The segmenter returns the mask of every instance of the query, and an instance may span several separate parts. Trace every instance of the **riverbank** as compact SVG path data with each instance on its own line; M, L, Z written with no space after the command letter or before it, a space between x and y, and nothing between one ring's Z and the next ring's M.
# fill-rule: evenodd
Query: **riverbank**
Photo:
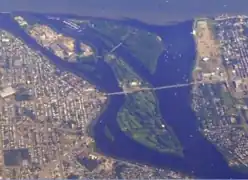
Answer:
M91 23L92 31L95 31L99 36L106 44L110 44L110 48L112 46L111 52L113 53L119 48L125 49L134 57L139 61L141 65L145 68L152 74L156 71L157 63L159 57L162 53L164 49L164 46L162 42L160 37L153 33L141 28L137 28L128 24L123 23L115 21L107 20L93 20L89 22Z
M205 138L214 145L219 152L223 155L225 160L230 167L236 170L240 169L243 173L245 168L247 168L247 163L246 146L243 146L247 141L245 134L247 133L246 117L245 112L247 108L245 101L246 98L241 95L236 97L236 88L231 84L235 83L235 79L241 78L233 72L232 74L226 62L232 52L233 47L226 51L226 46L231 46L235 41L231 43L232 37L228 36L226 40L223 40L221 35L227 28L231 33L235 32L231 24L230 29L229 29L222 25L220 22L209 19L203 19L205 20L198 21L195 38L197 42L198 57L197 64L194 80L197 81L205 81L205 83L194 85L194 88L192 92L192 109L194 110L200 125L200 131ZM240 36L243 37L243 34L238 34L234 39ZM235 24L235 21L227 23ZM233 63L231 66L239 66ZM240 63L238 59L236 63Z
M92 123L89 123L86 129L87 135L88 135L92 138L94 139L94 127L97 123L101 123L99 122L100 120L101 114L105 112L108 107L110 103L110 99L108 97L105 103L106 104L101 105L103 106L101 109L101 110L96 118L92 121L90 122Z

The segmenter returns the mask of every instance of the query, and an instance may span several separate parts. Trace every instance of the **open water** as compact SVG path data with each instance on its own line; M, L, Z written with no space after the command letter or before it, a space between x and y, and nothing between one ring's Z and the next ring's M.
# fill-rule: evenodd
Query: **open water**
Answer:
M126 18L141 20L150 24L162 24L166 22L177 21L182 21L191 19L195 17L209 16L213 16L225 13L234 14L248 14L248 0L134 0L64 0L1 0L0 5L0 12L7 12L20 11L41 13L64 14L70 14L83 16L98 17L111 18L115 19Z

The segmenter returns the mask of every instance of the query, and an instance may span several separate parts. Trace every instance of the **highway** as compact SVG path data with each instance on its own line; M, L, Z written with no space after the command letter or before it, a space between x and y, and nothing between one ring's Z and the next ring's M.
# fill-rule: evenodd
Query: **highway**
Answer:
M153 90L154 91L167 89L174 88L179 88L193 85L198 84L211 84L219 82L224 82L227 80L217 80L215 81L200 81L188 83L182 84L178 84L162 86L155 87L151 88L147 87L138 87L134 89L135 88L125 89L127 90L117 92L109 93L105 94L108 96L118 95L129 94L141 91L149 91Z

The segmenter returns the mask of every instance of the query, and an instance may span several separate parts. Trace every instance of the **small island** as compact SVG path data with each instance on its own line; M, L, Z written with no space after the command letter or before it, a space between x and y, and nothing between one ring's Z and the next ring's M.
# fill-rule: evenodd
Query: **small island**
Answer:
M164 46L161 38L155 34L142 29L143 28L138 28L111 21L101 20L103 21L97 20L93 20L95 21L91 21L91 25L92 29L100 33L108 44L110 40L113 44L113 47L121 43L122 47L126 49L134 57L152 74L156 71L157 63L159 57L162 53L164 49Z
M110 66L113 70L119 82L120 87L122 88L124 92L127 92L125 102L121 110L118 112L117 119L120 128L123 132L134 140L148 147L161 152L167 153L171 153L182 156L182 148L178 140L172 130L165 123L160 113L158 106L158 102L155 95L153 91L142 91L131 93L127 93L133 90L136 90L142 87L152 87L149 83L145 81L134 72L131 67L128 66L122 58L117 56L113 54L106 54L105 60Z

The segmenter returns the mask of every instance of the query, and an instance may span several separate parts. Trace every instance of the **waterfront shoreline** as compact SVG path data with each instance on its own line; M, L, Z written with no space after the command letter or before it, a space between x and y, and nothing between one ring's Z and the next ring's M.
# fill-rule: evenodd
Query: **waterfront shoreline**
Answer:
M98 121L101 121L101 117L102 113L104 113L107 109L108 108L111 101L111 99L107 97L106 100L107 101L103 104L101 105L103 106L97 116L94 120L90 122L86 128L87 135L93 138L94 140L94 128L97 123L102 123Z

